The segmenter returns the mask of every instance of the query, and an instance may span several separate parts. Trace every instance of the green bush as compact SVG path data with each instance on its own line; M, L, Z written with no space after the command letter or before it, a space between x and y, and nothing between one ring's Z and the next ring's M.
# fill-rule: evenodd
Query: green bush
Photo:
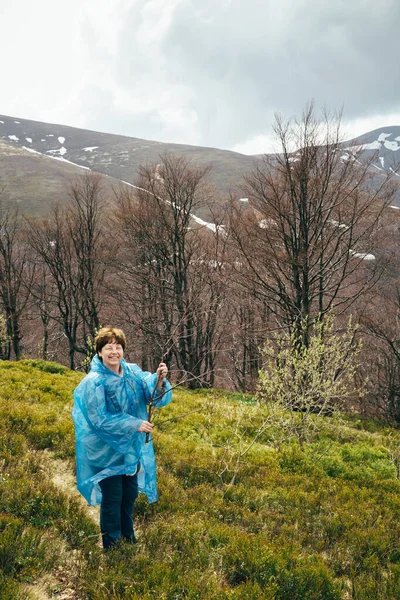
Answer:
M35 368L43 372L56 374L60 374L64 375L68 372L67 368L57 363L48 362L43 360L29 360L27 359L20 362L21 365L26 365L26 366Z
M0 574L0 598L3 600L25 600L27 599L22 597L21 589L19 583L14 580L8 578L4 574Z
M22 576L31 578L35 577L41 572L43 564L46 558L46 548L42 541L42 536L38 531L30 527L25 527L23 520L12 518L2 519L0 522L0 569L5 576L12 574L20 579Z

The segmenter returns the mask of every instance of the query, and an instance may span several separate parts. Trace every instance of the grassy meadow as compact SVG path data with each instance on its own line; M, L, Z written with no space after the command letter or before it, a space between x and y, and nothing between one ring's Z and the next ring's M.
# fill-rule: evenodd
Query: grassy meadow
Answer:
M35 584L47 580L46 597L96 600L179 599L296 600L398 600L400 596L400 512L399 443L393 430L380 424L351 418L334 421L326 417L314 442L302 449L293 441L280 442L276 423L264 427L263 410L243 395L211 390L191 392L175 389L173 403L156 413L154 440L157 456L160 500L151 506L142 495L136 504L136 523L138 545L121 545L104 556L98 544L98 528L82 504L66 490L53 484L49 456L74 468L74 436L71 418L72 392L82 376L54 363L23 361L16 363L0 362L0 599L5 600L35 600Z

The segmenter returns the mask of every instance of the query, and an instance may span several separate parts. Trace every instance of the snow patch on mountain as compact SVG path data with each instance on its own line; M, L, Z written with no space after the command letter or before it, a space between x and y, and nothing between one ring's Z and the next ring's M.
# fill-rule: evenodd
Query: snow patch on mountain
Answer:
M358 145L352 146L348 148L345 149L348 150L359 152L365 150L378 150L381 148L382 144L377 140L373 141L374 142Z
M31 153L37 154L46 158L56 160L70 164L79 168L91 171L89 167L77 164L64 158L61 156L52 156L48 154L49 153L44 154L32 148L26 147L27 146L22 146L23 149ZM65 150L66 153L66 148L61 148L61 149L53 151L46 151L49 152L60 152L64 150ZM64 153L63 151L62 154Z
M397 151L399 148L400 150L400 144L395 141L385 141L384 144L385 148L390 149L388 150Z
M89 167L81 165L78 164L73 162L66 159L61 156L53 156L45 155L49 158L71 164L82 169L88 170L91 171L91 170Z
M350 250L349 252L351 256L351 257L369 261L375 260L375 255L368 253L361 253Z
M358 144L345 148L345 150L350 151L361 152L365 150L379 150L383 148L383 147L394 152L400 149L400 136L398 136L393 140L387 140L393 134L389 133L381 133L376 140L368 143L362 144Z
M215 233L219 230L222 233L226 233L223 225L218 226L215 224L204 220L191 213L191 216L194 221L200 225L206 227ZM154 194L148 190L145 189L123 180L121 182L133 188L146 192L152 196L154 196ZM160 199L168 204L172 204L169 201L158 198Z
M49 150L46 152L49 154L58 154L62 156L66 154L67 153L67 149L63 146L59 149Z
M263 219L258 222L258 224L259 228L263 229L267 229L273 227L275 227L277 224L275 220L271 218L266 218L268 219Z
M344 223L342 223L336 220L330 220L330 223L336 227L340 229L347 230L351 229L350 228L349 226Z
M192 218L199 224L206 227L215 233L217 231L217 227L216 224L207 222L200 218L192 214Z
M29 152L41 155L43 154L39 152L32 148L26 147L27 146L22 146L23 149L28 151Z

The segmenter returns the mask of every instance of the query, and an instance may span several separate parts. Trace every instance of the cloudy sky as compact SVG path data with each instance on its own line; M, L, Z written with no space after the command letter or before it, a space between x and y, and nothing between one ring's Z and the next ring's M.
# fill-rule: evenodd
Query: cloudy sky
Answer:
M285 117L298 116L309 99L332 110L344 108L346 138L380 127L400 124L400 91L399 60L400 1L395 0L69 0L62 2L51 0L3 0L0 5L1 92L0 97L0 114L44 121L155 140L218 147L251 154L274 150L271 134L274 113L279 112Z

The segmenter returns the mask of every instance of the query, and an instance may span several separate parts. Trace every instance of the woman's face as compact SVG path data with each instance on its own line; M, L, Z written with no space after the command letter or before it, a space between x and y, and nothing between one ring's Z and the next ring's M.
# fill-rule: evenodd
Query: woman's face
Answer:
M122 345L118 343L115 339L114 339L109 342L100 350L99 355L102 359L104 365L109 369L119 374L120 367L120 363L124 353Z

